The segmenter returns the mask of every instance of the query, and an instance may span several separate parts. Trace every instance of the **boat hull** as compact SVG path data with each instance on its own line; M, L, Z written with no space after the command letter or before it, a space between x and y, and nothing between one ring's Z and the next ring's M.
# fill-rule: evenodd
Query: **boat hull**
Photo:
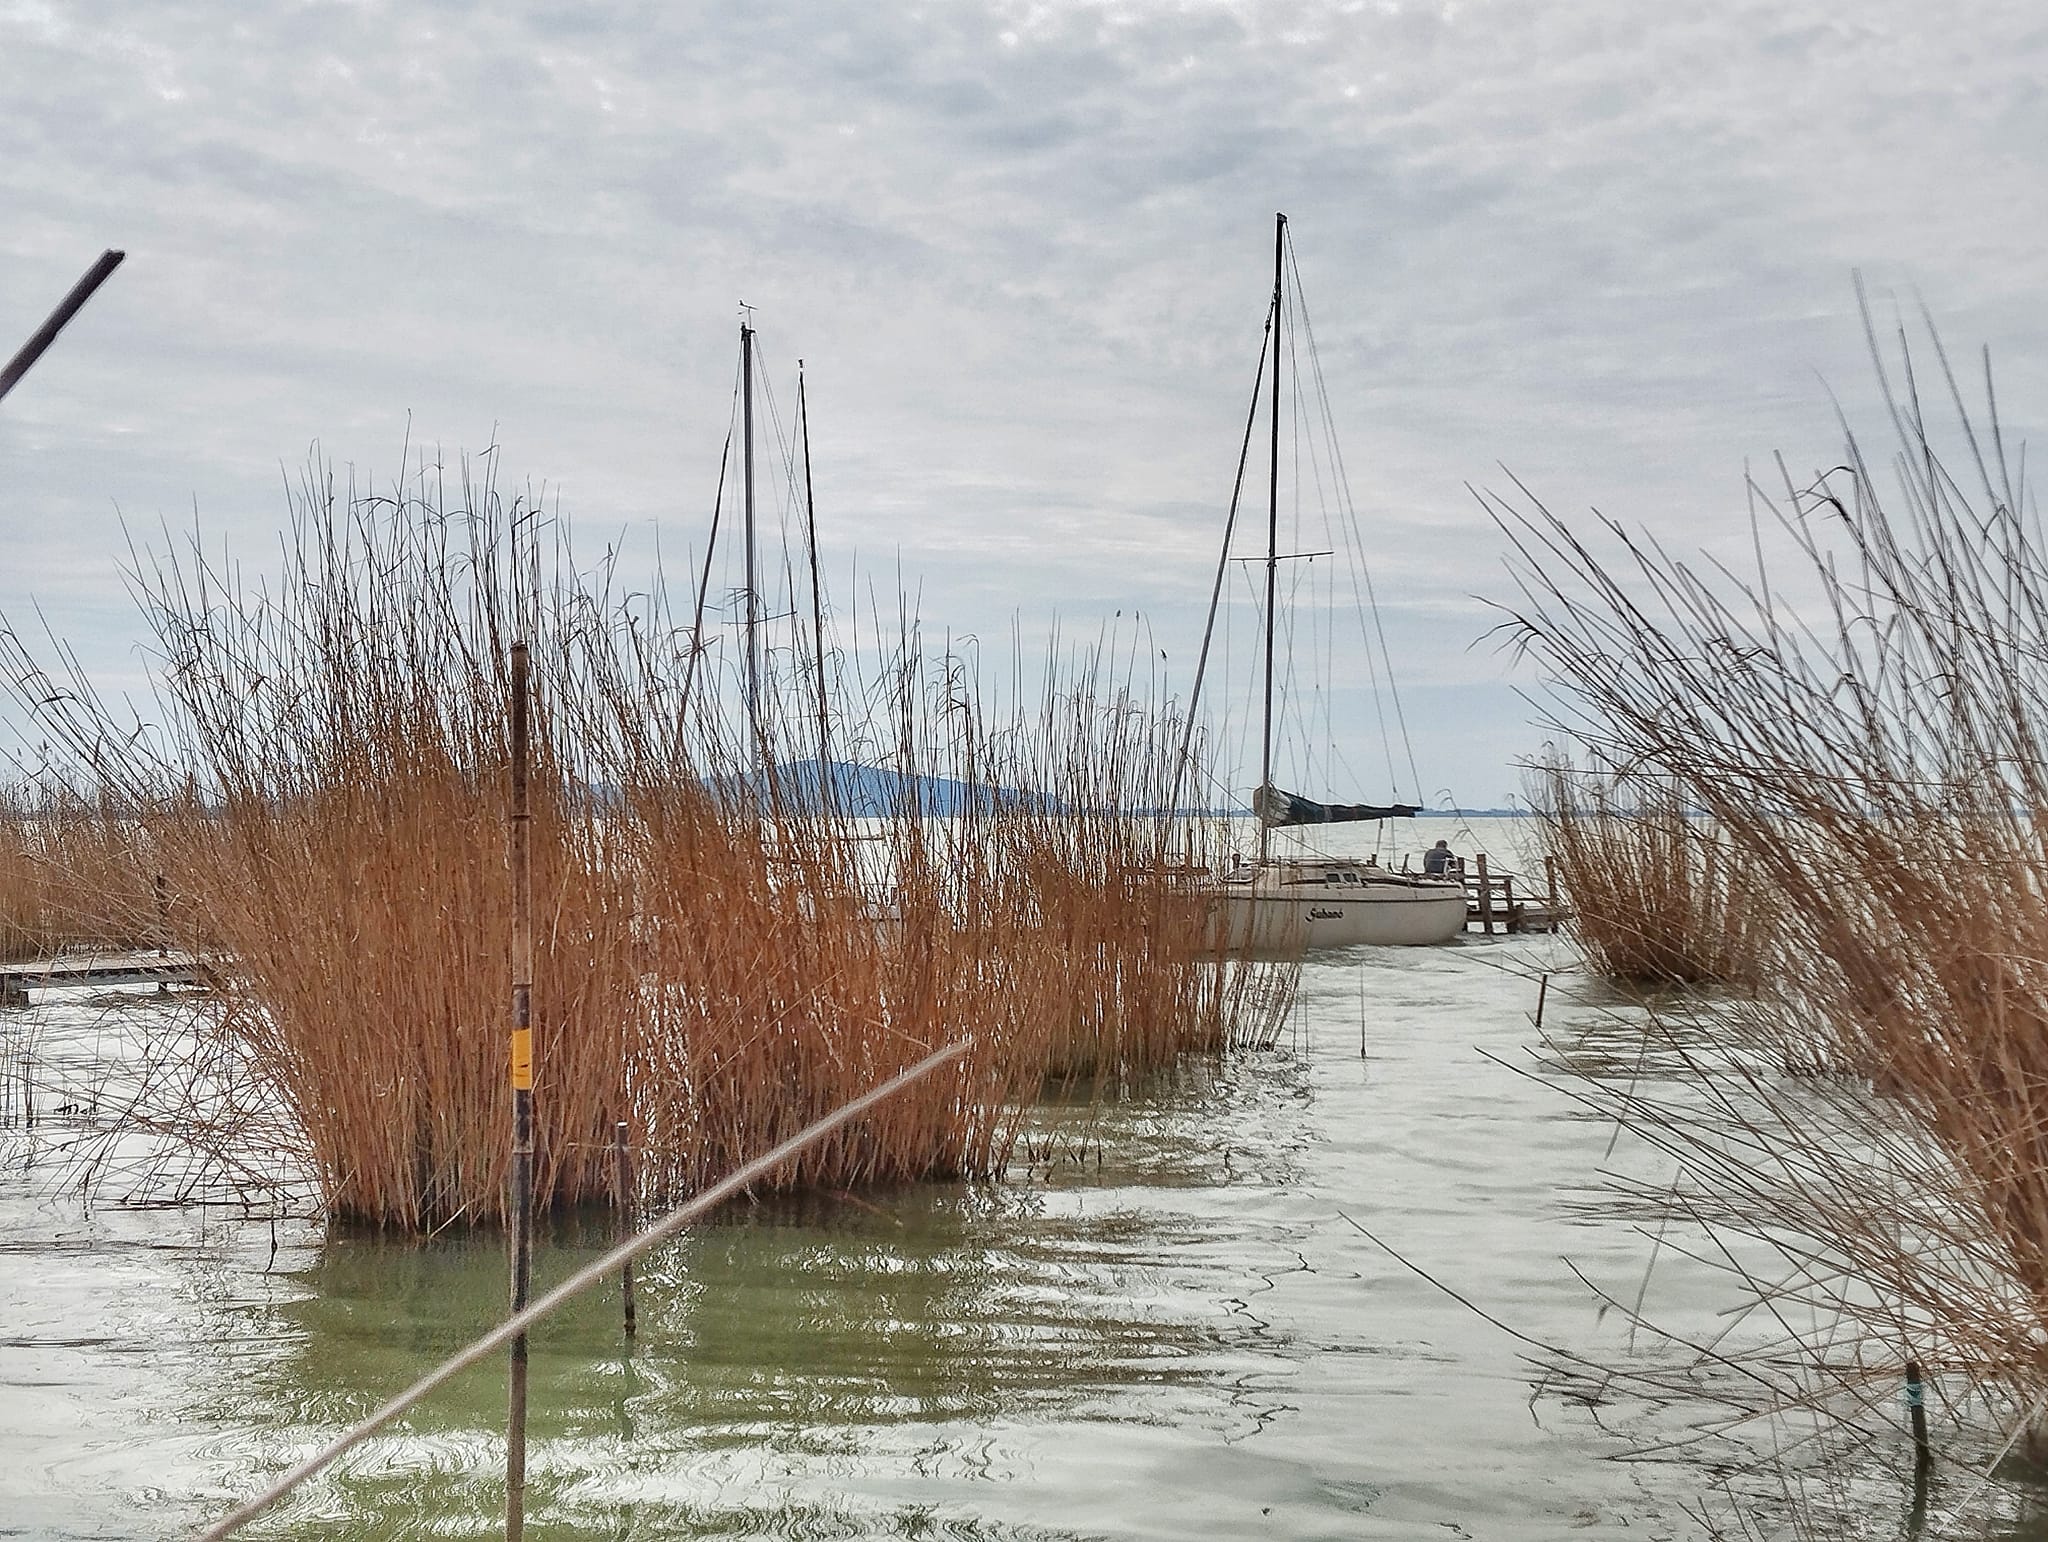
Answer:
M1468 902L1463 885L1452 881L1359 879L1341 885L1261 877L1255 881L1226 885L1215 901L1215 927L1219 946L1227 951L1285 955L1348 946L1427 946L1452 942L1464 933Z

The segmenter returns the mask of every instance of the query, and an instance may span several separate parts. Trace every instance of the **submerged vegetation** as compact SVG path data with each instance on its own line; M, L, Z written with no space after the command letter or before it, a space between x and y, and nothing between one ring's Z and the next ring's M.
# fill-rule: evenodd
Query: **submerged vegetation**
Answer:
M1704 1101L1673 1102L1635 1084L1594 1093L1680 1158L1681 1176L1667 1205L1732 1237L1775 1239L1777 1272L1748 1268L1749 1283L1786 1334L1744 1370L1751 1415L1759 1387L1856 1411L1889 1401L1913 1360L1957 1400L2008 1398L2032 1420L2048 1397L2048 715L2048 565L2038 507L1995 407L1988 364L1974 405L1939 347L1888 357L1871 345L1897 450L1879 461L1853 435L1825 469L1750 487L1758 567L1751 576L1675 557L1608 521L1591 541L1542 506L1495 506L1519 553L1523 597L1509 625L1568 692L1562 732L1669 793L1655 846L1606 850L1639 889L1722 853L1727 875L1699 904L1734 904L1769 921L1758 1000L1711 1014L1712 1054L1694 1036L1688 1062L1717 1089ZM1576 839L1586 828L1558 803L1552 839ZM1940 388L1923 394L1930 354Z
M1210 957L1205 905L1168 876L1166 807L1181 725L1140 702L1105 655L1082 660L1021 722L996 722L961 659L921 657L909 626L870 680L811 641L784 652L751 712L738 675L661 593L617 594L607 568L580 578L566 548L539 549L537 512L478 474L450 483L425 466L384 496L360 492L317 465L293 488L284 572L257 585L192 550L146 563L137 581L156 639L168 735L117 721L77 679L58 687L10 637L8 673L105 789L178 891L170 930L226 960L220 992L198 1008L210 1047L209 1148L286 1146L306 1162L334 1216L416 1231L497 1218L504 1198L511 880L506 860L508 644L528 640L534 660L537 1198L560 1207L609 1195L614 1123L628 1122L646 1198L658 1203L697 1188L947 1041L972 1036L967 1058L793 1162L784 1183L832 1186L1000 1171L1026 1104L1054 1078L1080 1083L1079 1107L1185 1052L1269 1031L1263 967ZM826 766L835 752L888 768L899 800L880 818L844 807ZM941 815L921 806L939 777L978 790Z

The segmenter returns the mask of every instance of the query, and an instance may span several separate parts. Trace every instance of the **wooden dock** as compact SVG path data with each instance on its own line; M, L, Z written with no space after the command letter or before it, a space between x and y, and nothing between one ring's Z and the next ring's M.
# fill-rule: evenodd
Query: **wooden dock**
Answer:
M183 950L142 950L129 952L84 952L64 954L50 959L0 964L0 1008L29 1006L31 990L154 983L161 988L174 984L207 984L211 971L206 961Z
M1534 892L1528 880L1508 872L1490 872L1487 855L1478 854L1463 873L1467 896L1467 927L1488 936L1500 933L1548 933L1558 931L1564 911L1555 898L1554 887L1547 886L1542 892Z

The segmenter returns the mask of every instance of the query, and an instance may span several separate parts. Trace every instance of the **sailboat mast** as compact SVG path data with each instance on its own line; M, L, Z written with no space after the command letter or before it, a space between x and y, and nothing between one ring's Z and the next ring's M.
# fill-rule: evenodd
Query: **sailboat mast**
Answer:
M822 592L816 527L805 380L803 364L799 359L798 392L798 413L801 432L804 477L806 530L813 608L818 725L817 748L820 804L826 807L829 770L829 702L826 677Z
M1274 668L1278 551L1278 502L1280 459L1280 402L1284 260L1286 216L1276 213L1272 334L1273 366L1270 393L1270 443L1268 549L1266 566L1262 751L1260 792L1262 801L1273 786ZM1264 815L1259 816L1258 859L1263 865L1269 854L1270 834Z
M746 665L745 688L747 720L752 754L758 766L763 746L760 717L759 668L759 613L757 571L753 394L754 372L754 331L746 321L741 322L743 455L744 550L744 626L746 641Z

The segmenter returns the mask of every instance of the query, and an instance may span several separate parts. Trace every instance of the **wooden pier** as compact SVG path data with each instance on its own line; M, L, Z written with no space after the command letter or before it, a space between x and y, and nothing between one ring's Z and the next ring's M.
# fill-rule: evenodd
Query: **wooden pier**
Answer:
M1542 892L1533 892L1529 881L1509 872L1490 872L1488 857L1482 852L1463 873L1467 896L1467 927L1488 936L1500 933L1548 933L1558 931L1564 911L1556 899L1554 882L1548 883Z
M68 953L49 959L0 964L0 1007L28 1007L32 990L153 983L162 988L174 984L207 984L212 971L206 961L183 950L147 950L130 952Z

